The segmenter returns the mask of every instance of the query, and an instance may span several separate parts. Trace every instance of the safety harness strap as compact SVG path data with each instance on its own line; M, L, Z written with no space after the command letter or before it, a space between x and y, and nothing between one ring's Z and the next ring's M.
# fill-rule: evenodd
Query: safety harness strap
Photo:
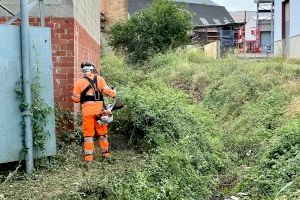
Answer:
M89 86L86 87L81 94L80 101L82 103L86 102L87 101L103 101L103 96L99 91L97 83L97 75L95 75L93 80L92 80L88 77L85 76L84 78L88 81L89 81ZM95 90L94 91L94 95L93 96L89 95L87 95L87 92L91 89Z

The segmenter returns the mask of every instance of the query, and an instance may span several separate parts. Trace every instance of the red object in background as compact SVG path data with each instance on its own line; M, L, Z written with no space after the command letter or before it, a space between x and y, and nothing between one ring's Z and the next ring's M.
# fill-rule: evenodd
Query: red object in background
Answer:
M241 27L241 28L238 32L238 40L239 52L242 53L261 53L260 44L260 30L257 28L253 30L251 30L251 34L255 36L255 40L253 41L247 41L246 38L246 34L245 27Z

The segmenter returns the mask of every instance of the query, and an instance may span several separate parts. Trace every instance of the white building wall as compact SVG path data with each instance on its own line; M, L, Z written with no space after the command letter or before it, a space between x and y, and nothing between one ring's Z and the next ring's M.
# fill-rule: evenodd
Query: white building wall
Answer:
M100 0L73 0L74 8L74 16L78 23L85 28L90 35L94 38L94 40L100 43Z
M300 58L300 0L290 0L290 23L289 38L286 39L288 40L283 41L282 38L282 0L275 0L275 7L274 38L274 51L275 55L285 55L291 58Z
M294 37L295 36L300 35L300 0L290 0L290 37Z
M275 5L274 22L274 40L275 42L281 40L282 40L282 1L280 0L275 0Z

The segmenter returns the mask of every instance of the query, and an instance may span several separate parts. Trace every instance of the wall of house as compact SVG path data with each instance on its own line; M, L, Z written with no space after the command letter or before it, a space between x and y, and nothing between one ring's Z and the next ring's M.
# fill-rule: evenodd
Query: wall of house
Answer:
M283 55L283 50L282 45L283 45L281 40L277 41L275 41L274 44L274 55L279 56Z
M275 0L274 2L275 4L275 6L274 11L275 9L274 16L274 40L275 42L281 40L282 40L282 1L280 0ZM276 49L275 47L275 51L276 53Z
M46 26L51 27L52 31L52 48L53 72L54 86L55 102L58 107L62 109L71 110L73 109L73 103L70 98L72 94L72 90L74 81L74 18L46 17Z
M300 15L299 11L300 5L300 1L296 0L290 0L290 23L289 40L285 41L282 41L282 0L275 0L275 22L274 27L275 25L274 40L275 44L274 45L275 55L281 55L285 54L287 56L293 58L300 58L300 32L299 19ZM288 47L286 50L284 46L287 41L288 43Z
M300 25L299 21L300 17L300 1L298 0L290 0L290 25L291 23L290 30L290 37L294 37L295 36L300 35Z
M300 34L299 34L296 36L290 37L289 50L289 55L287 55L291 58L300 58Z
M98 0L90 0L86 1L80 0L73 0L74 16L76 22L80 24L99 45L100 39L100 1Z
M256 21L256 16L251 16L248 20L246 24L246 28L245 26L246 32L245 37L246 41L256 41L256 36L255 34L251 34L253 33L251 32L256 33L257 26Z

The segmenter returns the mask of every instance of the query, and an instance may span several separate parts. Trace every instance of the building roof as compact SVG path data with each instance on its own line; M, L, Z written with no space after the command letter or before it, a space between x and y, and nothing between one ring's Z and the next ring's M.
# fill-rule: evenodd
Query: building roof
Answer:
M230 14L236 23L244 23L245 19L245 11L233 11L235 12L230 12ZM255 11L246 11L246 23L248 23L248 21L252 18L256 20L257 16L257 12ZM263 13L265 14L260 14L259 19L260 20L271 20L271 15L268 13Z
M152 0L128 0L128 12L130 15L136 12L149 6L152 2Z
M184 8L185 8L192 13L193 13L193 21L195 26L201 26L222 25L233 24L234 22L233 18L231 16L225 7L221 6L211 5L200 4L188 3L189 4L183 3L177 3L180 5Z
M230 12L230 14L236 23L244 23L244 21L248 22L251 17L256 16L256 11L246 11L246 20L245 17L245 11L232 11L234 12Z
M212 5L217 5L215 6L219 5L214 2L210 0L174 0L177 2L181 2L192 3L197 4Z
M234 23L234 20L226 9L226 8L222 6L218 6L218 5L209 0L183 0L176 0L178 5L183 8L186 9L192 13L193 13L193 18L194 26L220 26ZM129 14L131 14L149 6L152 2L152 0L128 0L128 10ZM199 2L197 3L189 3L191 2Z

